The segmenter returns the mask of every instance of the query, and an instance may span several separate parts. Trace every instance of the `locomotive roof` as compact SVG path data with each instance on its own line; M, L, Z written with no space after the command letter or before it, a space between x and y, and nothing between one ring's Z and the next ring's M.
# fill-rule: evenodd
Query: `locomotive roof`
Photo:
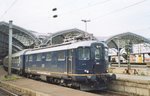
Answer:
M41 53L53 51L56 51L69 49L73 49L84 46L89 46L92 44L90 43L99 42L94 40L92 41L84 41L73 43L66 45L54 47L42 49L33 50L31 51L27 51L26 54L32 54Z
M19 56L24 54L25 52L29 50L30 49L26 49L21 51L20 51L16 53L12 54L12 57L19 57ZM8 56L4 57L7 58L8 58Z

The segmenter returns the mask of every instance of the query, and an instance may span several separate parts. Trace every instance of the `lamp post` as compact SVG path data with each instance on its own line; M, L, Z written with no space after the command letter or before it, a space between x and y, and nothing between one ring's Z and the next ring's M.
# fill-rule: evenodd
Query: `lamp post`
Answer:
M128 71L127 73L130 74L130 71L129 71L131 68L130 60L130 56L132 49L132 44L130 40L128 40L128 42L126 46L127 58L128 69L127 67Z
M9 59L9 60L8 64L9 62L8 67L8 75L11 75L11 71L12 59L12 31L13 33L12 26L12 22L14 21L10 20L9 23L9 55L8 53Z
M120 67L120 44L119 37L116 37L117 43L117 49L118 55L117 53L118 57L118 67Z
M87 32L87 22L90 22L90 20L80 20L85 23L85 32Z

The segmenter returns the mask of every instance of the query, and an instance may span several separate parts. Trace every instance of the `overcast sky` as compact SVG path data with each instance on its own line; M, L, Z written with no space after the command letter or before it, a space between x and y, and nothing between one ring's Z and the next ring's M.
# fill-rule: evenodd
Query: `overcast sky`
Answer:
M87 22L88 26L87 31L97 37L102 36L106 37L118 34L125 32L132 32L141 35L145 37L150 38L150 0L0 0L0 21L4 21L7 22L12 19L14 24L22 27L29 30L36 31L40 33L53 33L55 32L73 28L77 28L83 30L85 30L85 23L80 20L84 19L89 20L92 22ZM52 16L56 14L59 16L57 18L53 18L54 17ZM57 11L52 11L53 8L57 8Z

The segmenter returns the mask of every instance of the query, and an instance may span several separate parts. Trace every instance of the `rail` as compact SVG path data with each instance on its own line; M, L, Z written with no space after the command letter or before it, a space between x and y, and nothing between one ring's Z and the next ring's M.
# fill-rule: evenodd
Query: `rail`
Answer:
M10 96L18 96L18 95L7 90L1 87L0 86L0 91L2 91Z

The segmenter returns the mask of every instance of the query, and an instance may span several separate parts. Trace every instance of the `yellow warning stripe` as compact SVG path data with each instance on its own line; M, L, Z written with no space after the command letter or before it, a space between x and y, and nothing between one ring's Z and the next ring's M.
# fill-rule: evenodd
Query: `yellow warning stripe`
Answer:
M59 72L52 72L44 71L30 70L26 70L26 72L39 74L44 75L55 75L53 74L58 75L62 75L75 76L92 76L101 75L99 74L74 74L68 73L68 75L65 71L65 73Z

